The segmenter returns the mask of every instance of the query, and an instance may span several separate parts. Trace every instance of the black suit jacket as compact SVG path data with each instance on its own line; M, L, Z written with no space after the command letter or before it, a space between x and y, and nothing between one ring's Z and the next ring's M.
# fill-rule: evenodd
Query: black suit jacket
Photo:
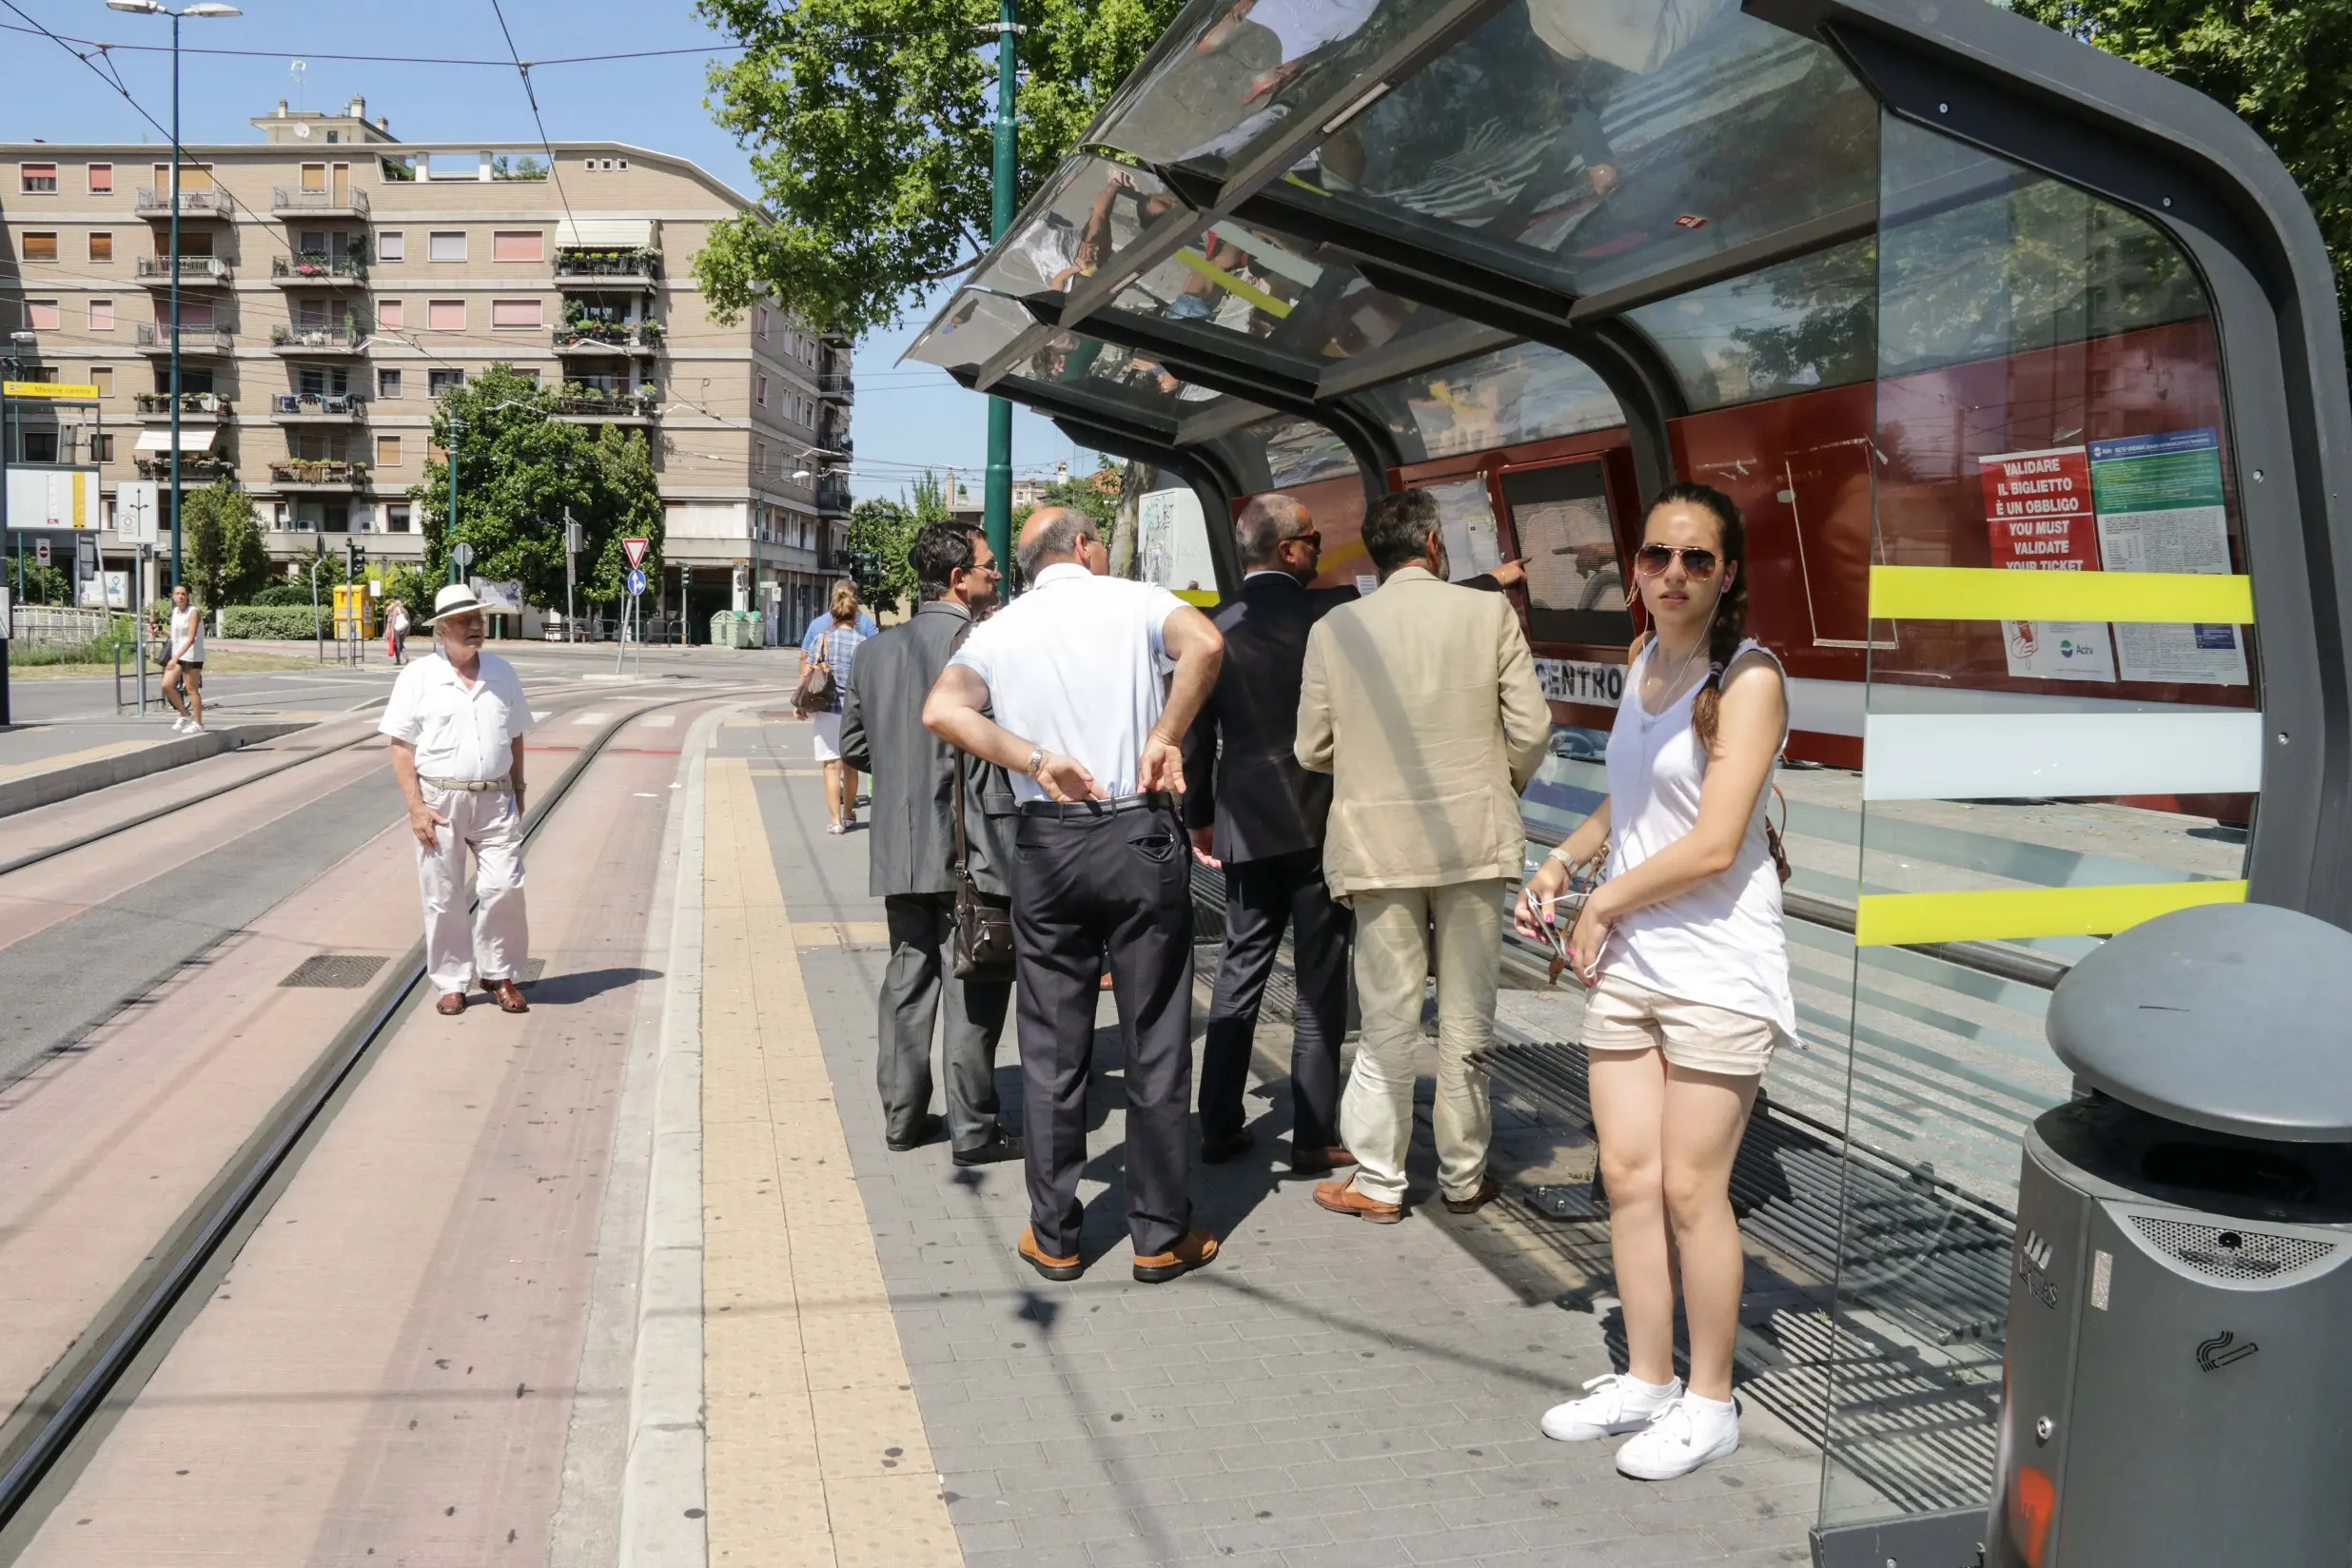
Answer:
M921 721L922 705L970 619L959 605L934 600L922 605L908 620L860 643L847 679L839 752L851 767L872 774L870 853L870 893L882 896L953 892L953 789L965 789L972 875L982 892L1009 896L1013 800L1003 771L961 752L931 734Z

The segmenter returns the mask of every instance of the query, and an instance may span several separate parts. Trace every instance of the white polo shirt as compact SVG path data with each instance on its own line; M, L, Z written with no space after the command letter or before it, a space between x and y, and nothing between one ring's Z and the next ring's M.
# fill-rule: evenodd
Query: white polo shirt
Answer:
M409 665L398 678L379 727L381 733L415 745L417 773L426 777L463 780L484 780L504 777L510 773L512 742L528 732L534 722L522 686L510 663L493 653L480 654L476 681L470 688L439 652Z
M1170 660L1165 653L1164 625L1184 602L1164 588L1095 575L1077 562L1061 562L1040 571L1030 590L975 628L950 662L972 669L987 682L995 720L1020 738L1080 760L1106 794L1114 799L1136 794L1143 744L1164 710ZM1049 799L1036 781L1015 772L1010 779L1017 800Z

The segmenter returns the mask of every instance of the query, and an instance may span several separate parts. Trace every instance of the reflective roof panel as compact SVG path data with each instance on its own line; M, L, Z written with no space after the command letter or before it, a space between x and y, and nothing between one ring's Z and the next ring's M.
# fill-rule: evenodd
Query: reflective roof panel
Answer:
M1871 379L1877 372L1876 312L1878 284L1875 239L1864 238L1635 308L1625 318L1655 343L1671 366L1690 408L1696 411Z
M1088 139L1161 166L1186 165L1215 178L1246 164L1257 149L1300 125L1327 123L1373 86L1378 65L1422 29L1465 7L1462 0L1193 0L1169 29L1169 42L1121 92Z
M975 372L1036 324L1034 319L1017 301L968 287L958 291L902 357L937 365L951 371Z
M1324 142L1280 193L1331 204L1372 227L1419 236L1437 248L1474 248L1492 263L1580 298L1614 290L1814 221L1850 214L1865 226L1876 198L1875 108L1866 92L1823 46L1741 13L1735 0L1515 0Z
M1145 351L1108 343L1077 332L1057 329L1047 333L1004 371L1006 377L1112 400L1124 407L1179 420L1229 402L1224 395L1184 381Z
M1167 225L1181 225L1191 218L1190 210L1152 174L1103 158L1082 155L1067 159L1045 188L1029 203L1007 235L992 249L971 280L975 286L1016 297L1069 293L1081 282L1116 264Z
M1620 406L1595 371L1577 358L1549 346L1523 342L1377 387L1362 395L1362 403L1379 414L1393 435L1402 462L1411 463L1613 427L1625 422Z

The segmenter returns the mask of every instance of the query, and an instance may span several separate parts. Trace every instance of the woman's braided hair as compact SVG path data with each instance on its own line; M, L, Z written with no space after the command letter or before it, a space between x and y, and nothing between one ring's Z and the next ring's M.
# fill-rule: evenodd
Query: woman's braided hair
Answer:
M1645 519L1661 507L1678 503L1698 506L1713 515L1718 523L1719 572L1732 578L1721 590L1710 624L1707 656L1710 667L1693 705L1693 725L1701 748L1711 754L1716 739L1723 676L1745 637L1748 604L1748 584L1744 565L1744 519L1731 497L1712 486L1695 482L1676 482L1658 492L1644 514ZM1646 630L1635 638L1630 654L1637 657L1653 634ZM1729 570L1735 563L1741 568L1734 577Z

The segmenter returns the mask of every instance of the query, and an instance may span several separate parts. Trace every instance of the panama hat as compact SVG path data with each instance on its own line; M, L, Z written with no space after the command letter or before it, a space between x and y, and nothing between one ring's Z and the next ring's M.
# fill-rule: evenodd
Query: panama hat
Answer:
M461 583L443 586L437 592L432 615L422 623L430 626L445 618L469 612L497 610L503 607L489 604L480 598L470 585Z

